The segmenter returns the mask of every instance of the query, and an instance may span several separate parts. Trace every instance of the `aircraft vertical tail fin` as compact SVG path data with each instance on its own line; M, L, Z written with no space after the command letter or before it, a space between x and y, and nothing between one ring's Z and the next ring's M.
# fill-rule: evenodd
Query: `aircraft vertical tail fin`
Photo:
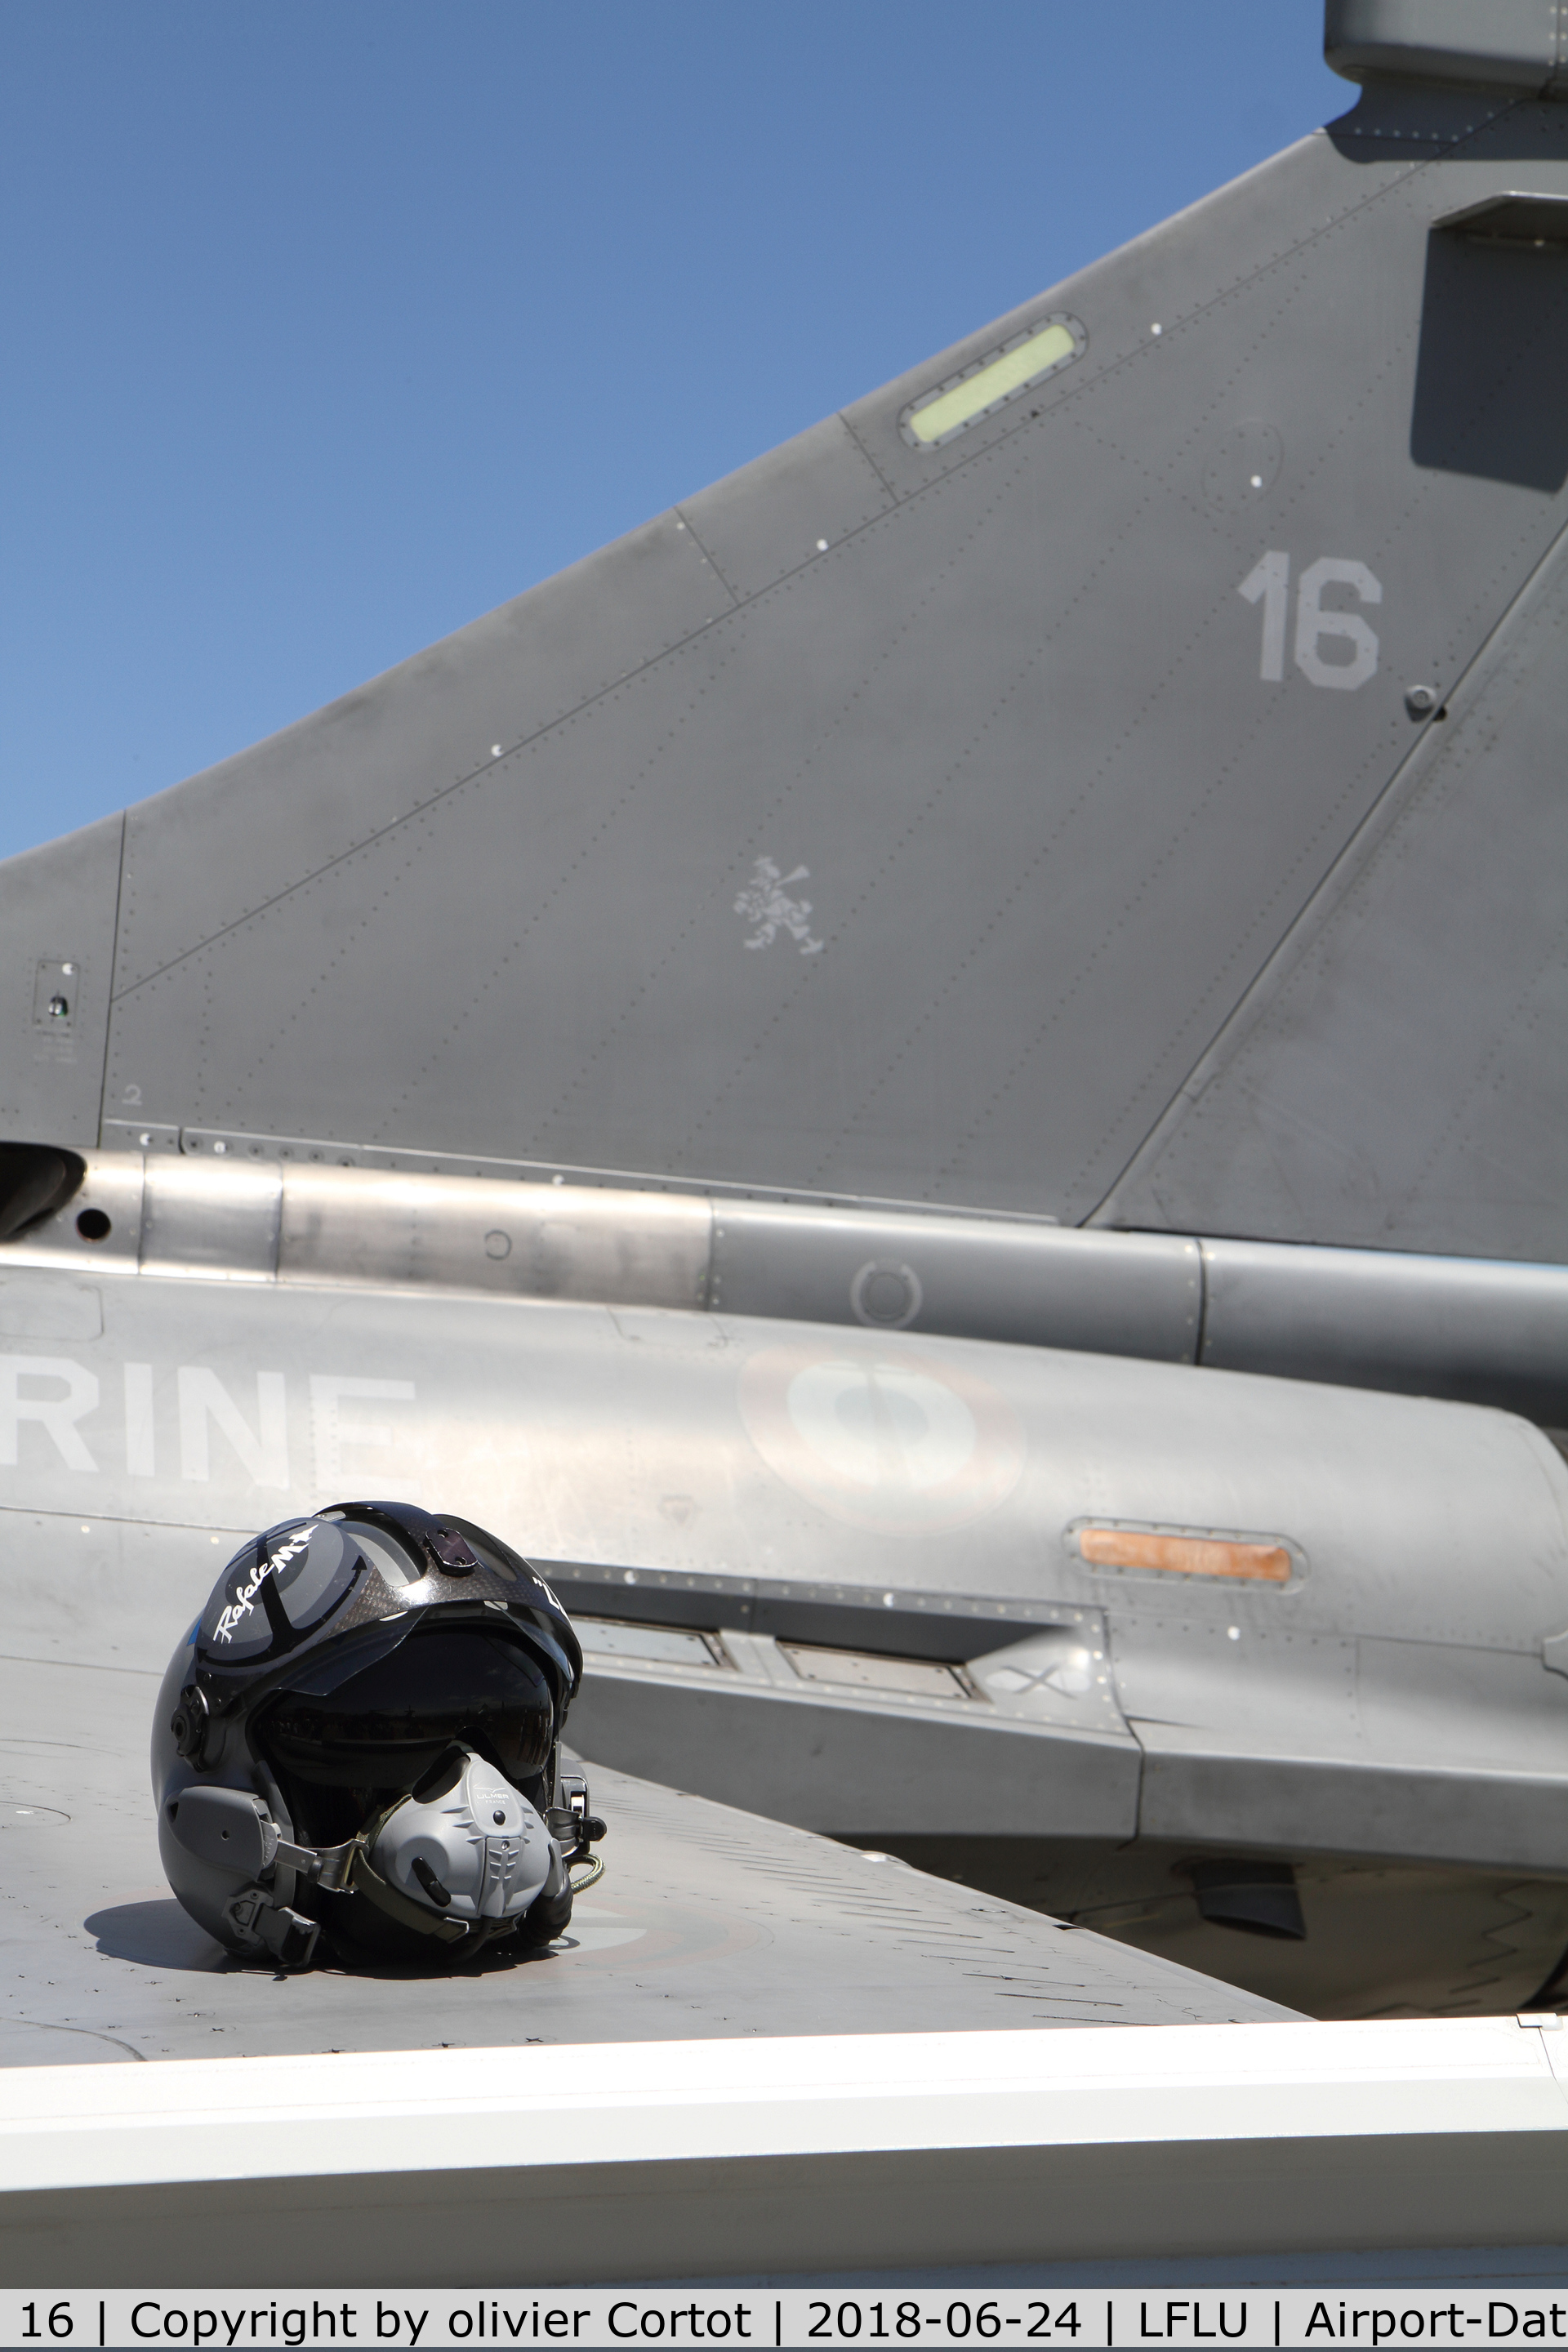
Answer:
M1554 911L1568 691L1554 553L1568 519L1568 108L1559 100L1563 13L1522 0L1334 0L1329 53L1367 86L1346 119L613 546L263 744L87 834L0 871L15 945L0 1043L5 1132L29 1139L581 1174L784 1194L1545 1256L1568 1249L1567 1123L1537 1048L1566 984ZM79 961L82 1028L68 1059L35 1015L48 960Z

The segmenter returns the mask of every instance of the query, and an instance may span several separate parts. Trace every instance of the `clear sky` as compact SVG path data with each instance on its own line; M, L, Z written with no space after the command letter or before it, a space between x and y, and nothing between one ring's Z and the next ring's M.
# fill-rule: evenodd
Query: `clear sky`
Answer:
M1355 93L1321 65L1321 0L5 0L0 10L0 856L157 792L337 696L1005 310L1346 109Z

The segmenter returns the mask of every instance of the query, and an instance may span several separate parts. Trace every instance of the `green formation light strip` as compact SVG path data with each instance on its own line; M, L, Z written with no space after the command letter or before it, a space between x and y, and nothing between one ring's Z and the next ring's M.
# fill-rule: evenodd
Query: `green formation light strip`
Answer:
M1068 324L1053 320L963 380L911 411L907 428L919 442L929 446L943 439L1036 380L1076 357L1081 346Z

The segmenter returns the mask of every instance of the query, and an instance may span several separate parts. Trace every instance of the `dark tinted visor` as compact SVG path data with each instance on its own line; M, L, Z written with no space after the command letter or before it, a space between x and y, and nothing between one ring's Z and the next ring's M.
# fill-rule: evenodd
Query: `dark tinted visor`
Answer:
M553 1701L545 1675L521 1643L481 1627L435 1624L416 1629L395 1651L353 1675L325 1696L283 1691L268 1702L257 1722L256 1738L278 1769L320 1785L410 1790L451 1745L461 1742L488 1752L514 1783L541 1771L549 1756L554 1725Z

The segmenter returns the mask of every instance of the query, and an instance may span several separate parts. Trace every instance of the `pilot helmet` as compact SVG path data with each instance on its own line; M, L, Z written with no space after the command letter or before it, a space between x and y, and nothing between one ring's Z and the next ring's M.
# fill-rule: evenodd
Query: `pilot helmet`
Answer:
M233 1953L288 1968L309 1965L323 1935L340 1960L437 1961L471 1953L504 1936L538 1946L565 1930L574 1891L571 1867L601 1834L582 1774L563 1764L561 1732L582 1675L582 1650L551 1585L507 1544L467 1520L396 1502L346 1503L267 1528L236 1553L170 1665L158 1698L152 1755L161 1856L172 1889L188 1914Z

